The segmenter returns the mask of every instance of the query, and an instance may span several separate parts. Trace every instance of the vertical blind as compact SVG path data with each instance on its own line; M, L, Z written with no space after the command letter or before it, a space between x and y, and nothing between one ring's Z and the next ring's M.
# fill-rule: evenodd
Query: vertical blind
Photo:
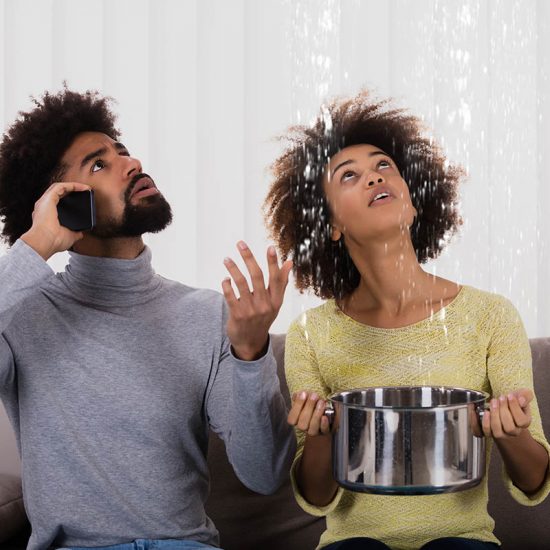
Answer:
M31 109L30 96L60 89L64 80L73 90L95 89L114 98L123 141L151 175L174 208L175 221L164 233L145 237L152 250L155 269L163 275L196 286L219 289L226 274L222 258L239 256L234 243L245 238L265 267L266 236L261 208L270 180L269 165L283 148L276 138L291 124L310 122L326 98L352 94L364 87L423 118L452 161L462 164L469 174L460 194L465 224L441 257L426 268L442 276L508 296L520 310L530 337L550 335L550 235L548 163L550 156L550 5L541 0L175 0L0 0L0 119L5 130L20 110ZM272 330L282 332L296 315L320 301L289 288L286 301ZM67 255L61 253L50 261L55 270L62 269Z

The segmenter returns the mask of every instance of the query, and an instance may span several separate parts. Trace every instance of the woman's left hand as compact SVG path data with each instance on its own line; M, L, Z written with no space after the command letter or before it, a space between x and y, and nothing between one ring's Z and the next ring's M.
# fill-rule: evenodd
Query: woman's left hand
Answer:
M276 251L273 246L268 247L267 258L269 273L269 283L266 289L263 274L247 244L240 240L237 246L249 272L252 284L252 291L247 281L233 260L226 258L224 263L240 293L238 299L233 289L230 278L226 278L222 283L223 292L229 308L229 317L227 325L227 334L236 356L240 359L249 361L259 358L266 350L268 342L268 332L281 307L292 264L292 260L287 260L279 267Z
M519 436L523 430L527 429L531 423L530 403L534 397L533 392L529 389L521 389L490 400L490 409L485 411L482 423L483 432L486 437L491 437L495 439L507 439Z

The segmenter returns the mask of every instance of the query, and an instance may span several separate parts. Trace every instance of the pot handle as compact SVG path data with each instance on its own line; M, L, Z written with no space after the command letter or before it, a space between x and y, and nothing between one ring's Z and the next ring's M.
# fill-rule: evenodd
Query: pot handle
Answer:
M483 433L482 424L486 409L488 410L485 403L476 405L475 410L475 417L478 423L474 428L474 434L478 437L483 437Z
M326 406L325 407L324 415L328 418L330 428L331 427L332 427L334 420L335 412L333 406L331 402L327 402Z
M477 413L480 424L481 426L485 413L486 412L490 410L490 408L489 403L485 402L484 403L477 406Z
M479 406L477 411L478 417L480 424L482 424L486 408L483 406Z

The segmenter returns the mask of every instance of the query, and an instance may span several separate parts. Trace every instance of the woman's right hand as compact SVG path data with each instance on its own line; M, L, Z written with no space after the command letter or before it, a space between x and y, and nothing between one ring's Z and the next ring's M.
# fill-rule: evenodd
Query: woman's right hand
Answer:
M287 418L289 424L305 432L310 436L327 435L330 433L330 426L328 417L324 414L326 402L315 392L310 392L303 390L293 394L292 399L292 406Z
M332 475L332 450L329 419L324 415L325 407L325 400L320 397L319 393L303 390L292 395L292 406L287 419L289 424L306 433L303 450L299 461L296 466L296 481L301 493L307 502L317 506L325 506L331 502L339 488Z

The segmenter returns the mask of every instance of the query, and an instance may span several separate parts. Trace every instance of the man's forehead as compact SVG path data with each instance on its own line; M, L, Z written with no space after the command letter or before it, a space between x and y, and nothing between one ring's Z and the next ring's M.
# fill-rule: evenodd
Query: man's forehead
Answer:
M99 132L84 132L77 135L65 152L62 158L62 162L66 164L71 165L76 162L80 162L82 158L91 152L103 148L120 148L120 144L109 136Z

